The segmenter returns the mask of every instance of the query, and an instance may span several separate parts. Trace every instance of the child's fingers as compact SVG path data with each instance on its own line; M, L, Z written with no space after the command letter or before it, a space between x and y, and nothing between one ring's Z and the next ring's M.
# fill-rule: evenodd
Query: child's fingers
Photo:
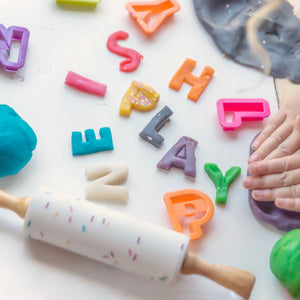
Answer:
M286 124L287 122L286 120L285 124L283 124L274 131L271 136L266 139L253 154L249 157L248 162L252 162L261 160L267 157L268 157L269 154L274 152L277 153L277 156L275 155L274 154L272 158L280 157L278 154L285 150L286 145L290 146L291 147L289 143L290 140L288 140L288 143L284 143L289 137L292 134L293 130L293 124ZM276 150L280 145L281 147L281 152Z
M300 198L300 184L299 184L291 186L267 189L256 189L252 191L252 195L253 199L260 201L273 201L277 198Z
M279 111L269 122L267 125L255 139L251 145L251 146L254 151L258 149L263 142L272 135L275 130L281 125L283 124L286 118L286 114Z
M251 175L255 176L271 174L277 173L281 173L286 171L293 170L300 168L300 153L296 154L294 154L289 156L285 156L285 157L268 160L264 160L256 162L249 164L248 169Z
M275 203L276 206L283 209L293 211L300 212L300 198L276 198Z
M300 147L300 134L298 131L294 130L293 131L293 132L275 149L264 158L267 159L273 159L282 157L294 154Z
M244 187L248 189L259 189L276 188L293 186L299 184L300 184L300 169L297 169L293 170L280 173L260 176L254 177L255 176L245 178L243 182Z

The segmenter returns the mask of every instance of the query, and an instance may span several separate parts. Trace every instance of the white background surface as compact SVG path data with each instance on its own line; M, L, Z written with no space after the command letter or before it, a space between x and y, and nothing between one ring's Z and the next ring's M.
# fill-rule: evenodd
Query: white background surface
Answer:
M217 121L216 101L220 98L235 97L266 98L270 103L272 114L277 110L276 98L272 78L265 78L258 72L239 65L223 57L196 18L191 0L180 1L182 8L151 37L146 37L129 15L125 8L125 0L104 0L93 10L59 7L54 0L43 1L31 0L0 0L0 23L8 27L13 25L27 27L30 31L29 47L25 66L16 75L0 71L0 101L9 105L32 126L38 137L38 144L31 161L18 175L0 179L0 188L17 196L32 195L38 185L46 185L59 191L83 197L86 183L84 172L86 166L99 163L120 162L129 164L129 178L124 184L130 188L130 195L126 205L105 202L101 204L165 227L172 228L163 201L163 195L168 192L188 188L198 189L206 193L214 200L215 187L203 169L204 162L216 163L224 172L234 165L242 167L242 175L230 186L226 208L215 206L215 214L210 223L205 226L203 236L200 240L191 242L190 249L194 251L205 261L237 267L253 272L257 278L251 300L281 300L290 298L272 274L269 267L269 255L274 244L283 234L255 220L248 206L248 192L241 186L242 178L246 176L249 145L254 136L267 122L249 122L234 132L223 132ZM231 292L203 277L181 275L175 285L167 286L160 282L152 282L63 250L24 237L22 233L23 222L15 213L0 209L0 299L183 299L222 300L239 298ZM183 134L199 141L195 152L197 173L195 181L185 177L182 171L173 169L169 173L158 170L155 165ZM188 56L199 63L193 73L198 76L206 64L215 68L215 76L197 103L186 98L190 87L185 83L179 92L168 89L168 82ZM129 119L118 115L120 101L133 79L150 85L160 93L160 100L156 109L145 114L133 110ZM111 128L115 150L78 157L72 157L71 146L71 132L91 128L97 131L106 125ZM108 51L106 45L108 35L122 29L130 34L129 38L120 44L138 51L145 57L138 69L132 73L119 72L119 63L122 58ZM170 122L160 132L166 139L160 150L140 138L138 134L155 114L167 104L174 112ZM85 94L65 85L64 80L69 70L108 85L105 98Z

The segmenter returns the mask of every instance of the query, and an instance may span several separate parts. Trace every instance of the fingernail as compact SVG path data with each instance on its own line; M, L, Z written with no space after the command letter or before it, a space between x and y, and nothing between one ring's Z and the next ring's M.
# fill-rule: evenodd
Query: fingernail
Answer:
M243 184L245 188L251 188L253 183L253 180L251 178L247 177L243 180Z
M253 190L252 195L253 198L257 200L263 199L265 196L264 191L262 190Z
M277 198L276 201L276 206L280 207L284 207L287 203L288 202L287 199L283 198Z
M260 159L258 154L253 154L253 155L249 157L248 161L250 162L254 162L259 160Z
M253 150L257 150L257 148L258 148L260 143L258 142L260 141L255 141L251 146Z
M248 170L250 173L254 173L259 170L259 164L255 163L251 163L253 164L249 165Z

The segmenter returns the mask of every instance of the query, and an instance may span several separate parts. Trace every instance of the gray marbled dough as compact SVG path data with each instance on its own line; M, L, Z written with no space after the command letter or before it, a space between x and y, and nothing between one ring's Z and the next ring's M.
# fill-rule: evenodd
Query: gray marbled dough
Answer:
M241 64L263 70L262 65L252 53L248 45L245 32L246 24L250 16L258 10L263 5L268 2L265 0L199 0L193 0L196 14L204 27L211 36L216 44L223 54ZM279 9L269 15L262 24L258 33L258 39L262 44L269 55L272 63L271 73L274 77L285 78L290 78L293 82L300 83L300 22L294 14L292 6L284 0Z

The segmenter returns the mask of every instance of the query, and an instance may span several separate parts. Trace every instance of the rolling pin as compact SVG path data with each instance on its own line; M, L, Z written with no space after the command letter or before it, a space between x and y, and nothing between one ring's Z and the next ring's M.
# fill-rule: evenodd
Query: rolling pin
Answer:
M27 236L59 247L85 256L153 280L158 280L168 283L173 283L180 272L184 274L198 274L206 277L233 291L248 300L255 281L254 275L246 271L235 268L208 263L201 260L193 253L187 250L190 240L189 236L158 226L148 223L136 218L117 212L87 201L65 195L44 187L39 187L32 198L28 197L19 198L0 191L0 207L12 210L24 219L24 232Z

